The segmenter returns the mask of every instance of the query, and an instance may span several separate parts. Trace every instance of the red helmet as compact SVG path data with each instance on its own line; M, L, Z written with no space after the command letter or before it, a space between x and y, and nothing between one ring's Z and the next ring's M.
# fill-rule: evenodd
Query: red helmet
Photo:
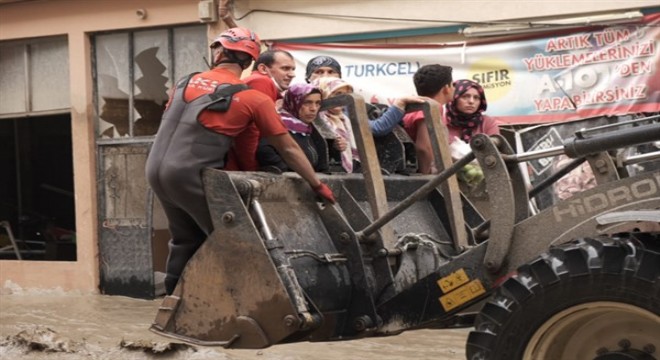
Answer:
M255 33L247 29L238 27L236 28L232 28L225 31L216 37L209 47L214 48L219 44L226 49L247 53L255 60L256 60L260 53L261 45L259 38Z

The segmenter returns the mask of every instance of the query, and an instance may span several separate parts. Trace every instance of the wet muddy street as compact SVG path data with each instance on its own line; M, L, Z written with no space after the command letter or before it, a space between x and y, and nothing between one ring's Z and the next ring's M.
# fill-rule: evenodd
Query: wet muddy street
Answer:
M13 289L5 287L0 291L0 359L209 359L278 359L282 360L325 359L439 359L465 359L464 348L469 329L433 330L417 330L386 338L372 338L342 342L304 343L281 345L259 350L226 350L222 348L179 345L178 341L158 336L148 330L161 300L152 301L113 296L71 294L52 290L48 291Z

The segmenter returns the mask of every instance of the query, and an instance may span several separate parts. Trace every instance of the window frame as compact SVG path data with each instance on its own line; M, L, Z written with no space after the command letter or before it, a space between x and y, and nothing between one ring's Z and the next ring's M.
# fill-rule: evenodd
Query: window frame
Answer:
M95 110L94 125L95 130L94 134L96 141L99 145L126 144L135 144L153 141L155 137L155 133L151 135L135 135L134 126L136 118L135 111L135 103L136 99L135 88L135 70L136 66L135 61L135 34L148 31L167 30L167 54L170 62L167 66L167 70L162 74L167 74L170 84L170 89L176 81L175 77L176 71L176 56L174 48L175 44L175 29L190 28L199 26L206 34L206 25L193 23L173 26L154 27L134 29L126 29L118 31L113 31L97 32L90 35L92 66L92 93L93 105ZM102 137L100 130L101 120L101 109L99 109L99 86L97 56L97 37L104 35L111 35L114 34L127 34L128 50L128 74L129 78L128 95L128 131L127 136L111 138ZM207 40L205 36L204 40L205 44Z
M8 46L18 45L22 47L23 59L23 73L22 77L24 81L25 87L23 97L25 110L16 112L0 113L0 119L22 118L29 117L70 114L71 110L71 103L69 97L67 106L63 107L44 110L34 110L32 85L32 53L33 55L32 46L40 43L51 42L54 40L64 40L66 52L66 66L64 67L69 75L70 71L70 62L69 39L67 34L60 34L51 36L14 40L9 40L0 42L1 45ZM67 84L66 88L70 90L69 76L66 77Z

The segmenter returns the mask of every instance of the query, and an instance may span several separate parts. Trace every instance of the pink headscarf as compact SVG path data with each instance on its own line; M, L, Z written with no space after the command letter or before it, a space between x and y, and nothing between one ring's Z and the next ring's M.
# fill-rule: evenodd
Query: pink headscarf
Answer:
M358 152L354 137L350 120L343 111L335 112L331 110L326 110L319 113L319 117L334 131L335 135L344 138L349 145L341 154L342 166L346 172L351 173L353 170L353 160L359 160ZM322 77L311 82L321 90L323 98L327 99L335 95L336 90L344 88L349 92L353 92L352 86L340 78L328 77Z
M306 84L295 84L290 87L289 88L284 96L282 106L279 113L285 125L290 131L307 135L312 133L312 125L300 120L299 112L305 98L312 93L321 93L320 89L314 85L305 83Z

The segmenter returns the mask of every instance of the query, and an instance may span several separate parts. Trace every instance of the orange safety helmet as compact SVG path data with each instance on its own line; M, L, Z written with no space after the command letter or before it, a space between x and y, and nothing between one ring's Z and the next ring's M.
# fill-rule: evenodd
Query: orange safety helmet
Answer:
M219 45L226 49L246 53L250 55L255 61L261 52L261 45L258 35L248 29L236 27L237 28L232 28L225 31L216 37L210 45L211 49Z

